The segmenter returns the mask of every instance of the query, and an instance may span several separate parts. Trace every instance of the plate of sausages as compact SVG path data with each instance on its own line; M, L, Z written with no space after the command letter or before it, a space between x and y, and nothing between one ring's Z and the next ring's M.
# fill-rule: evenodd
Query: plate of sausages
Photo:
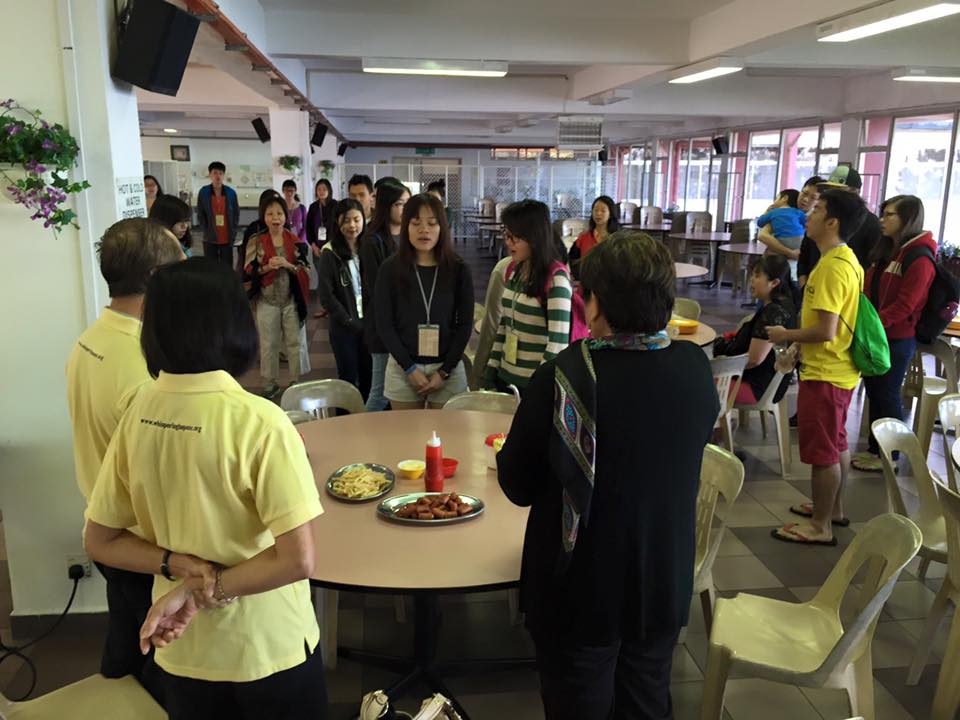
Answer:
M420 525L446 524L465 521L479 516L484 510L484 502L478 498L453 492L447 493L412 493L393 496L382 501L378 507L378 513L387 520L404 523Z

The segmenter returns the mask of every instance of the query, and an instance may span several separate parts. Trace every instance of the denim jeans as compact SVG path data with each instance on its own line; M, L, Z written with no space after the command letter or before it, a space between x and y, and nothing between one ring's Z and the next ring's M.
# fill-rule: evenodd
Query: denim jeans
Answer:
M905 420L901 394L904 378L916 348L916 338L905 338L907 339L889 340L891 367L887 373L881 376L867 377L863 379L869 405L870 424L879 419L886 418ZM868 443L868 451L873 454L879 454L879 447L871 431Z
M389 353L372 353L372 373L370 393L366 403L366 410L369 412L376 412L386 410L388 402L384 395L384 383L386 368L389 357Z

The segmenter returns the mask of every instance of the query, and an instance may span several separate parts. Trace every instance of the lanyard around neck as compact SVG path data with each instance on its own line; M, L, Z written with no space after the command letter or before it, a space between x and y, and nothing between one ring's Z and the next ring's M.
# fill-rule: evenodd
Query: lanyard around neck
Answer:
M437 277L439 273L439 266L436 265L430 295L428 300L420 275L418 267L414 265L415 274L419 287L421 295L426 312L426 319L427 323L430 323L430 314L437 281Z

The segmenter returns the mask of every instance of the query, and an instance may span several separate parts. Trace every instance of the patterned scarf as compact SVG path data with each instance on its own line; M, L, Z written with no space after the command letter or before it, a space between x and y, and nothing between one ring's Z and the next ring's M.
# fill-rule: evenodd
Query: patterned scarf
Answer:
M562 533L563 554L560 559L559 574L567 569L576 543L580 523L588 524L593 493L596 456L597 379L590 352L607 350L638 351L658 350L668 347L671 341L665 331L650 335L617 334L597 339L587 339L559 354L556 359L555 380L554 430L550 439L550 463L563 488Z

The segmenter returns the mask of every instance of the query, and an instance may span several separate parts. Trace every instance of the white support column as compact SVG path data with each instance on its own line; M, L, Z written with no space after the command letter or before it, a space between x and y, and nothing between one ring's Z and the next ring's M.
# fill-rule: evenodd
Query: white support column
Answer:
M298 110L275 109L270 108L271 153L273 161L273 169L274 187L279 191L284 180L292 179L297 183L300 200L309 205L313 200L313 172L309 140L309 114ZM297 173L289 173L278 165L278 158L283 155L293 155L300 158L301 166Z
M841 129L840 142L838 152L838 163L847 162L856 167L860 140L860 117L849 117L843 119L841 123Z

